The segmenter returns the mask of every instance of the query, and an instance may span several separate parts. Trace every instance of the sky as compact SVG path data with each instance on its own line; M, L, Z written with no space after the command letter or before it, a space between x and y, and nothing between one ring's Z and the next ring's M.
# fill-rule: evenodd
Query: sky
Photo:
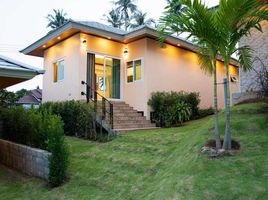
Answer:
M80 20L97 21L106 24L104 15L113 7L112 0L0 0L0 54L42 69L43 67L43 59L38 57L22 55L19 51L44 36L50 29L46 27L47 25L47 21L46 17L48 14L53 12L53 9L62 9L67 13L67 17L76 20ZM159 19L163 12L166 5L166 0L136 0L139 9L147 13L149 18ZM38 86L42 89L42 74L30 80L7 88L10 91L16 91L23 88L28 89L33 89ZM210 6L217 6L218 0L203 0Z

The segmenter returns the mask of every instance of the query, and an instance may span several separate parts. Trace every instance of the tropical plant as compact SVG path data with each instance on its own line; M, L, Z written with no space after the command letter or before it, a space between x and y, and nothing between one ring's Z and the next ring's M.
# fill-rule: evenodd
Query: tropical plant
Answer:
M111 25L116 28L119 28L120 29L123 24L122 19L122 17L119 12L118 12L114 9L112 9L106 17L107 22Z
M63 10L59 10L53 9L54 14L48 14L46 18L47 18L48 22L47 28L48 27L49 27L53 29L53 30L59 27L68 21L67 17L66 19L67 13L63 12Z
M188 33L188 39L193 38L195 42L199 45L198 55L199 61L201 68L210 74L213 74L214 82L214 129L216 144L216 149L221 149L220 135L218 123L218 108L217 75L217 61L219 49L219 36L216 30L215 23L215 16L214 11L209 9L198 0L191 1L189 0L182 1L174 0L167 8L166 15L160 19L160 39L162 43L167 35L171 35L175 33ZM177 6L184 9L178 15Z
M189 120L191 115L191 108L188 104L183 101L178 102L175 106L175 110L176 112L175 117L176 115L176 120L180 125L185 121Z
M150 25L155 24L154 18L153 20L152 18L146 19L147 13L145 12L144 14L143 12L138 10L134 15L132 18L134 21L135 22L130 25L131 28L135 28L143 25Z
M124 28L126 32L127 30L130 25L131 14L129 13L135 13L137 9L137 5L135 4L135 0L118 0L114 2L114 3L116 7L116 11L120 13L121 13L122 19L124 22Z
M259 31L263 31L260 22L264 20L268 20L268 5L266 1L254 0L220 0L219 9L216 13L217 13L217 28L221 38L220 46L219 50L224 62L226 69L227 86L226 105L226 120L225 137L223 145L224 149L231 149L231 140L230 117L230 101L229 70L229 66L232 55L236 53L240 64L240 68L246 71L252 69L252 49L248 46L243 46L237 47L238 43L242 37L250 35L250 32L253 28Z

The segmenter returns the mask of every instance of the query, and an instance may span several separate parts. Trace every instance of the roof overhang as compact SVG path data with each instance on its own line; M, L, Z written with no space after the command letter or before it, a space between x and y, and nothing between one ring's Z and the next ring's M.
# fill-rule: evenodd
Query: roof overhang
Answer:
M148 37L156 40L159 36L157 30L154 29L147 26L143 26L125 34L120 34L111 32L93 27L73 21L70 21L53 31L48 34L29 46L24 49L19 51L27 55L42 57L44 56L44 51L50 47L78 33L83 33L97 36L105 38L118 42L126 44L137 40L146 37ZM165 38L165 43L173 45L194 52L198 52L198 46L177 37L169 36ZM238 62L234 59L232 59L231 62L232 65L238 66Z

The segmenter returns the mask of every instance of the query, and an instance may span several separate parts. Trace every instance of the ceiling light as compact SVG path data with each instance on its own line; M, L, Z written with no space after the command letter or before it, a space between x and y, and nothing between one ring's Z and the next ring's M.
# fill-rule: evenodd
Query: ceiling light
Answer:
M62 38L59 36L56 38L59 40Z
M46 48L46 45L41 46L44 48Z
M178 43L177 46L181 46L182 45Z
M112 38L110 37L106 37L110 40Z

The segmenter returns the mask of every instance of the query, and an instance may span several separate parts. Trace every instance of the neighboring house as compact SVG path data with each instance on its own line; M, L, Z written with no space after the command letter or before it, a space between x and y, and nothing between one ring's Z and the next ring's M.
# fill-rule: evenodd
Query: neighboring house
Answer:
M213 105L213 78L201 70L196 53L197 47L191 43L178 38L170 36L166 38L164 46L161 48L157 40L158 34L156 30L148 26L142 26L129 32L121 30L95 22L80 22L70 21L21 51L27 55L38 56L44 58L44 67L46 71L43 80L43 102L52 101L77 100L86 99L80 93L86 91L86 87L80 83L85 80L91 87L95 89L101 94L114 102L119 101L125 102L138 111L143 112L148 121L150 117L150 108L147 104L152 92L161 91L176 91L199 92L201 97L201 107L205 108ZM230 76L237 80L239 76L236 60L232 60ZM218 61L219 70L218 77L220 83L225 76L225 70L222 62ZM219 84L219 105L221 109L224 106L223 85ZM239 82L234 82L231 82L231 91L235 92L239 91Z
M33 78L34 77L39 74L43 74L44 72L45 71L34 67L20 62L6 57L1 55L0 56L0 89L2 89L16 84Z
M38 88L33 90L32 90L26 95L20 98L17 103L18 105L22 105L25 108L32 108L30 107L38 108L40 105L42 101L42 90Z

